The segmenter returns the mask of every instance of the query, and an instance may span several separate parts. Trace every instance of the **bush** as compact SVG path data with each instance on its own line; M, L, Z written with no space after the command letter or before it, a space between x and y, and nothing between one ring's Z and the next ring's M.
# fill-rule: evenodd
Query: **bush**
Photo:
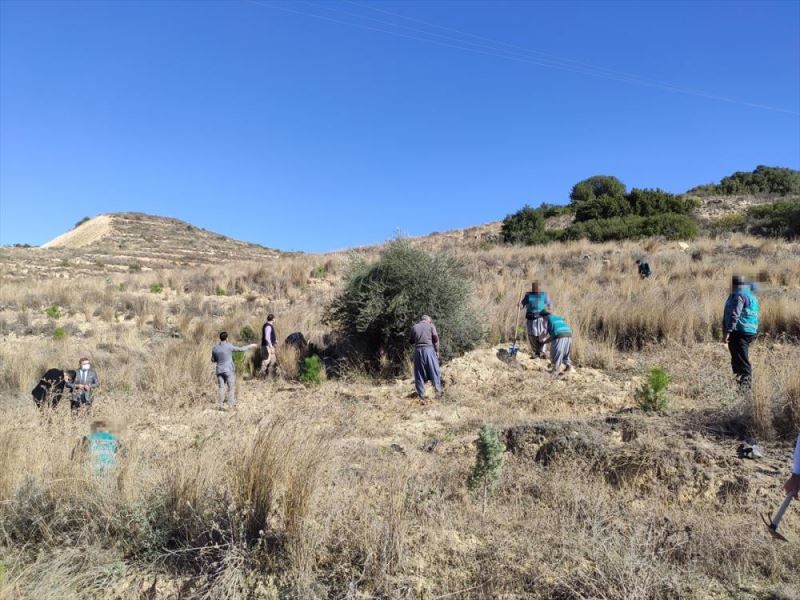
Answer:
M54 319L59 319L62 315L59 306L53 305L46 309L45 313L49 318Z
M800 200L789 200L774 203L751 206L747 211L748 229L753 234L762 236L792 238L800 237Z
M325 377L324 374L324 365L322 360L317 354L305 357L300 377L300 381L305 384L311 384L315 385L321 383Z
M404 370L409 352L408 330L423 313L433 318L441 338L440 356L446 360L472 349L482 337L479 321L469 308L470 287L463 263L443 253L430 254L410 246L406 241L398 240L387 245L377 262L369 264L355 258L346 272L344 289L333 301L326 312L325 321L336 329L342 339L370 371L376 372L386 365L395 374Z
M542 212L527 205L516 213L507 216L503 221L501 228L501 236L504 242L509 244L516 243L530 245L538 242L539 239L545 230L545 219Z
M160 283L152 283L149 288L151 293L158 294L162 292L163 290L163 285Z
M227 296L227 291L226 289L221 287L222 286L217 286L215 290L215 295L220 296Z
M696 223L687 215L667 213L648 217L641 217L636 215L607 219L599 219L575 223L562 232L562 239L574 240L586 238L594 242L610 241L658 236L662 236L670 240L689 239L695 238L698 232Z
M644 382L638 391L637 398L640 408L646 412L663 412L667 407L668 403L667 392L667 388L671 381L671 379L666 370L660 367L654 367L649 373L646 382Z
M66 329L63 327L56 327L53 331L53 340L60 341L66 339L67 335Z
M696 199L689 197L681 197L664 191L660 189L645 189L633 188L626 197L628 203L630 207L631 213L641 216L652 216L665 213L690 214L699 204Z
M90 217L87 216L75 223L74 228L74 229L79 227L90 220Z
M710 232L716 234L732 232L741 232L745 230L747 221L746 215L739 213L730 213L722 216L709 225Z
M240 330L239 334L239 338L243 343L247 344L259 342L260 340L259 334L255 331L248 324Z
M479 436L476 442L477 449L476 462L467 482L469 489L473 492L481 490L486 494L497 482L501 474L505 445L500 441L497 431L488 424L484 424L479 431Z
M622 217L632 213L631 208L627 200L623 197L602 196L581 203L576 207L575 214L575 222L581 222L599 219L607 219L617 217Z
M574 185L570 194L570 198L573 204L577 206L581 203L591 201L603 197L620 198L624 196L626 192L626 187L617 177L597 175L581 181Z
M792 169L779 167L769 167L761 165L751 172L736 172L722 179L718 185L710 184L696 187L688 191L692 193L724 195L775 194L784 196L791 194L800 194L800 172Z

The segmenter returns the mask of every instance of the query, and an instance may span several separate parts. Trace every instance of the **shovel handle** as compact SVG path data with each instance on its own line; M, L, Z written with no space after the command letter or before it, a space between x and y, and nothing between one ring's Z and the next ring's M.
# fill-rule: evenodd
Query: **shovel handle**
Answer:
M781 521L793 498L793 494L787 494L784 500L771 522L771 528L776 531Z

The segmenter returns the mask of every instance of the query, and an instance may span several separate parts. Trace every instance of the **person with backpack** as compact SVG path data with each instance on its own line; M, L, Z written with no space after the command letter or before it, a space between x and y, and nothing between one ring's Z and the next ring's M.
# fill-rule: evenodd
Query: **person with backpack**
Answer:
M257 344L252 344L245 346L235 346L227 341L229 335L224 331L219 334L219 343L213 347L211 358L215 365L215 369L218 385L218 390L219 410L225 410L226 390L227 386L227 401L229 409L236 407L235 386L236 379L235 374L235 366L233 358L233 352L245 352L249 350L257 348Z
M274 375L277 362L276 354L277 336L276 330L274 324L274 314L268 314L266 322L262 325L261 354L262 360L260 370L261 376L270 376Z
M527 337L530 345L533 358L546 358L546 344L542 341L546 336L546 325L542 312L552 310L552 303L548 294L540 289L538 281L534 281L530 292L526 293L520 302L520 306L526 309L526 325Z
M36 405L39 409L51 408L55 409L59 403L63 395L66 384L74 381L76 374L76 370L64 370L56 368L52 368L47 370L42 376L37 384L31 392L33 398Z
M650 277L652 273L650 266L648 262L642 259L638 259L635 261L638 267L638 273L641 279L645 279Z
M759 322L759 301L754 292L755 286L747 284L739 275L733 275L731 282L731 292L724 306L723 319L723 341L727 346L730 353L732 370L740 387L750 389L752 382L752 368L749 358L749 346L757 337Z
M572 332L570 328L563 317L551 313L545 309L542 314L546 324L546 332L545 343L550 343L551 369L552 376L557 378L560 374L561 364L565 365L565 372L571 372L573 368L570 355L572 346Z

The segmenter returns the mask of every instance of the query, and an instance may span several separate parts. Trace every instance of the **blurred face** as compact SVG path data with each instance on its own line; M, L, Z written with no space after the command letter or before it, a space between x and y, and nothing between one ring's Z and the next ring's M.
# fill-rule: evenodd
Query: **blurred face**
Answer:
M71 374L67 372L64 372L64 380L68 382L71 382L72 380Z
M85 371L90 369L90 365L89 361L81 361L80 365L80 369Z

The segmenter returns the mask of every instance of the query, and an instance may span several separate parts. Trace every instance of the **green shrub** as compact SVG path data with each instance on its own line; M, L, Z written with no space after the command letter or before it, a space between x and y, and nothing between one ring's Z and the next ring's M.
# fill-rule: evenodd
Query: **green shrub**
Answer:
M254 372L253 360L251 354L246 352L234 352L232 357L237 374L240 374L244 376L252 376Z
M667 388L671 381L669 374L662 367L654 367L649 373L647 379L638 390L637 394L637 398L640 408L646 412L663 412L668 406Z
M260 341L259 334L251 328L248 324L241 329L239 334L239 338L242 342L247 344L254 343Z
M483 336L479 321L469 308L470 286L463 264L455 258L443 253L430 254L399 239L387 245L376 262L369 264L357 258L352 260L345 275L344 289L332 302L327 309L325 321L334 327L343 341L369 371L402 373L406 365L406 358L411 350L408 341L409 328L425 313L433 318L441 338L440 356L446 360L472 349Z
M318 355L314 354L305 358L302 367L300 377L300 381L305 384L320 384L324 378L324 365L322 360Z
M156 294L163 292L163 285L160 283L154 283L150 285L150 292Z
M696 237L698 230L697 226L693 219L687 215L668 213L646 217L641 217L636 215L607 219L599 219L575 223L563 231L562 239L573 240L586 238L594 242L612 241L657 236L662 236L670 240L689 239Z
M227 296L227 291L226 289L221 287L222 286L217 286L215 290L215 294L218 296Z
M67 338L67 333L64 327L56 327L53 331L53 339L57 341L63 340Z
M793 194L800 194L800 171L779 167L769 167L761 165L751 172L736 172L722 179L719 184L707 184L693 188L688 192L704 195L738 195L761 194L775 194L783 196Z
M53 305L47 308L45 312L48 317L52 319L59 319L62 315L59 306Z
M317 266L311 271L310 276L316 279L323 279L327 277L328 273L327 266L323 264Z
M472 492L483 491L484 495L493 488L500 476L502 468L505 447L499 438L497 431L487 423L481 427L476 443L477 451L475 464L467 482L469 488Z
M575 211L575 221L580 222L626 216L632 212L629 204L625 197L619 197L603 196L579 203Z
M528 245L539 243L538 240L545 230L545 220L542 212L527 205L516 213L506 216L502 223L501 230L501 237L504 242L510 244L516 243Z
M659 189L645 189L633 188L626 197L632 214L643 216L652 216L665 213L690 214L699 204L698 200L692 197L678 196Z
M591 201L603 197L620 198L624 196L626 192L626 187L617 177L598 175L583 180L574 185L570 194L570 198L573 205L577 206L581 203Z
M574 209L572 206L560 205L555 205L547 203L542 203L537 209L545 219L574 213Z
M740 232L745 230L747 222L746 215L741 213L730 213L722 216L710 224L709 229L712 233L717 233Z
M87 216L75 223L74 228L78 228L79 227L90 220L90 217Z
M762 236L792 238L800 237L800 199L796 199L766 204L751 206L747 212L748 229L750 233Z
M128 267L130 272L141 272L142 270L142 266L138 263L131 263Z

